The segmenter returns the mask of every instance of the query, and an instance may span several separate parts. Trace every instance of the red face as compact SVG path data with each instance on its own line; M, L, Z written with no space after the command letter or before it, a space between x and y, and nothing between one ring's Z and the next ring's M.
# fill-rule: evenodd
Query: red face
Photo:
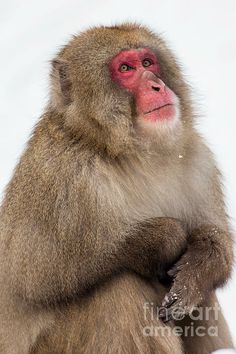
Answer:
M127 89L134 94L138 115L142 117L144 120L156 122L158 120L169 120L175 117L176 113L176 109L177 97L165 84L160 78L161 72L156 56L149 48L143 48L138 50L134 49L121 51L119 54L114 57L110 65L111 77L115 81L121 86Z

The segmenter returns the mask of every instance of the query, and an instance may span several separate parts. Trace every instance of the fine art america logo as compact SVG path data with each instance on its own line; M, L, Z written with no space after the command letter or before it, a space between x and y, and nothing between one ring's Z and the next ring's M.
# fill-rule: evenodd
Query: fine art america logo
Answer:
M217 321L219 317L220 307L218 303L215 303L215 306L209 307L197 307L193 308L188 316L189 317L188 324L181 322L185 316L185 309L179 307L176 312L172 313L172 317L175 322L175 326L170 326L165 324L165 315L162 322L159 318L159 308L152 302L145 302L143 306L144 312L144 320L150 324L143 328L143 336L169 336L173 335L180 336L196 336L200 337L209 336L214 337L218 336L218 332ZM168 310L166 310L166 321L168 318ZM163 314L163 307L162 312Z

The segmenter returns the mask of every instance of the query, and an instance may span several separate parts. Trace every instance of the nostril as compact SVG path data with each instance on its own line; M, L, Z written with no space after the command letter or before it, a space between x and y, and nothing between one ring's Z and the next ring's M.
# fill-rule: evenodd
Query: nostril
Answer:
M160 87L152 86L152 89L158 92L160 91Z

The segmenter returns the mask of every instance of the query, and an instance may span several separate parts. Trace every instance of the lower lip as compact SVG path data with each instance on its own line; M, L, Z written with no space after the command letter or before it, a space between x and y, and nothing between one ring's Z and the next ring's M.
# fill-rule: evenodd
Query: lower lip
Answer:
M168 104L153 111L144 115L144 119L149 121L153 121L154 122L158 120L168 120L172 119L175 115L176 111L175 106L172 104Z

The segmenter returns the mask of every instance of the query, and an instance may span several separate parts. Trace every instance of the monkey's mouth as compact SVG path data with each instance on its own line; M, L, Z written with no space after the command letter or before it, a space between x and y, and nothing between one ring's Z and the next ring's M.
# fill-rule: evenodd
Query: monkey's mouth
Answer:
M144 115L151 113L155 111L159 111L161 109L165 107L172 106L174 105L169 103L164 105L163 105L159 107L153 109L144 113Z
M150 121L154 122L159 121L163 121L170 120L174 118L176 114L176 107L174 103L167 103L162 105L144 113L144 118L146 121Z

